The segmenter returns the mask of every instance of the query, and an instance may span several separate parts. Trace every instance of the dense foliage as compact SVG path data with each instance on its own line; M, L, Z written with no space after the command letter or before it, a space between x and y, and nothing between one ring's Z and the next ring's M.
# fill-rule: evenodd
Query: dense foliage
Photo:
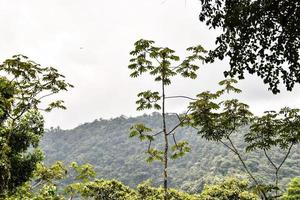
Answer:
M223 100L222 96L226 92L240 92L242 91L232 85L238 81L231 79L219 82L225 88L214 92L203 92L197 95L197 99L191 102L189 107L191 111L188 124L198 129L198 134L209 141L213 141L225 146L237 156L245 171L253 181L256 188L260 191L262 199L270 199L274 198L274 192L276 197L281 196L280 191L279 177L283 166L290 155L292 148L299 144L300 136L300 109L292 109L287 107L283 108L278 112L274 111L265 111L265 114L261 116L254 116L249 109L248 105L236 99ZM262 152L265 158L273 169L273 175L275 175L274 183L270 184L260 180L252 173L244 159L248 153L254 151L258 151ZM246 147L244 151L239 150L233 140L233 134L239 132L239 129L249 125L249 130L244 132L242 136ZM280 151L284 154L282 157L272 156L274 150Z
M92 165L87 164L79 165L73 161L69 167L60 162L56 162L55 164L48 168L41 164L39 164L31 180L16 188L16 192L14 194L6 196L5 200L43 200L47 199L51 200L80 199L111 200L162 200L165 198L164 193L164 189L151 186L150 180L140 184L135 188L131 188L116 180L107 180L95 178L95 173ZM249 186L247 181L232 177L217 182L212 185L206 185L202 193L200 194L189 194L185 192L173 189L168 189L168 199L173 200L192 200L229 199L256 200L257 196L253 192ZM60 185L58 181L67 178L72 179L71 184L64 186Z
M234 200L257 200L259 199L258 195L254 194L249 187L249 183L245 180L240 180L236 178L229 178L222 181L221 181L211 185L206 185L200 196L200 199L210 200L214 199L223 200L229 200L227 199Z
M144 154L145 144L140 143L138 139L132 139L128 138L128 130L133 124L140 123L145 123L158 130L161 126L161 116L158 112L151 115L143 115L143 116L127 118L123 116L108 120L100 119L93 122L81 125L74 129L70 130L53 129L48 131L43 138L41 146L46 155L46 163L50 164L57 160L62 160L68 164L76 160L79 164L90 163L94 166L99 178L111 179L115 178L123 182L130 187L135 187L140 183L150 178L155 186L162 185L161 169L161 165L155 162L151 165L148 165ZM208 142L200 136L196 134L196 130L191 128L179 128L178 133L179 139L183 139L188 141L191 147L191 152L170 165L170 187L176 188L193 193L200 192L203 188L205 183L210 183L217 177L222 177L235 174L244 174L242 167L235 155L223 146L215 143ZM272 167L264 157L263 153L254 151L246 156L245 161L254 175L265 182L272 183L275 178ZM299 146L295 146L291 151L291 156L282 167L280 176L281 184L286 186L290 178L300 176L299 168L300 150ZM237 132L233 134L233 140L239 150L243 150L246 146L243 140L243 133L248 132L248 127L244 127ZM178 118L173 115L168 115L167 119L167 123L171 125L176 125ZM282 158L285 154L280 151L274 151L270 154L275 158Z
M285 194L284 194L282 199L285 200L296 200L300 199L300 178L293 178L290 183L289 182L288 188Z
M42 115L38 112L41 110L50 111L54 108L65 108L61 100L51 102L46 108L40 108L39 106L42 100L47 97L67 89L73 86L65 82L64 76L58 73L57 70L51 67L42 67L38 64L29 60L26 56L16 55L0 64L0 70L1 74L0 79L0 197L10 192L14 192L14 190L25 182L30 179L37 164L44 158L39 148L39 142L44 132L44 121Z
M202 6L199 18L210 28L219 29L223 32L216 38L216 48L209 52L208 62L213 62L216 58L221 59L228 56L230 60L230 70L226 71L224 75L236 76L243 80L246 70L251 74L256 74L263 79L265 83L269 85L269 89L274 93L279 93L279 82L283 82L288 90L292 90L295 83L300 83L300 58L299 54L300 40L300 1L296 0L204 0L200 0Z
M166 96L166 89L171 83L172 77L178 75L194 79L199 66L194 61L205 60L202 54L207 52L200 46L187 48L193 53L177 65L172 65L180 60L172 49L154 46L154 41L140 40L135 43L130 62L131 78L147 73L154 76L154 81L161 83L161 91L145 91L138 94L137 110L151 109L162 110L158 113L131 118L122 116L114 119L106 120L101 119L81 125L73 130L49 129L44 137L44 121L40 111L48 112L55 108L65 108L62 100L54 101L44 108L40 107L42 99L72 87L53 67L44 68L20 54L4 61L0 67L0 198L10 200L32 199L37 200L91 199L104 200L207 200L219 199L244 200L299 199L299 179L295 178L285 187L290 178L299 176L300 138L300 109L283 108L278 111L267 111L261 116L254 116L249 109L248 105L236 99L223 99L230 92L242 92L232 85L238 82L232 78L219 82L223 89L215 92L205 91L192 98L184 96ZM274 24L264 20L257 22L267 26L261 33L254 32L257 37L245 39L252 44L246 44L243 37L253 33L247 29L244 36L231 34L244 29L243 25L236 27L232 22L232 16L253 20L245 10L256 8L274 11L274 16L281 15L286 18L284 11L298 12L299 4L292 10L289 3L255 1L233 2L215 0L215 5L208 0L202 0L203 8L200 18L213 28L225 26L224 33L217 40L218 48L211 52L207 60L212 61L217 57L222 59L226 55L230 57L231 70L224 74L232 76L239 74L239 78L243 78L245 69L262 77L275 94L279 91L280 75L289 91L299 81L299 57L297 49L299 45L298 35L294 35L293 25L286 24L273 20ZM183 98L191 100L186 112L181 114L167 112L165 106L167 98ZM39 147L41 139L47 157L46 165L42 163L44 156ZM254 61L255 52L261 57L260 64ZM282 36L281 27L289 30ZM285 37L292 35L296 37L290 40ZM289 70L283 69L282 65L288 65ZM149 166L144 160L155 163ZM144 159L143 151L149 156ZM291 17L297 23L298 18ZM178 159L177 163L169 159ZM275 32L275 37L268 38ZM239 52L242 47L246 52ZM144 151L145 142L148 149ZM245 57L236 56L242 53ZM260 39L266 39L263 44ZM245 26L251 27L251 23Z

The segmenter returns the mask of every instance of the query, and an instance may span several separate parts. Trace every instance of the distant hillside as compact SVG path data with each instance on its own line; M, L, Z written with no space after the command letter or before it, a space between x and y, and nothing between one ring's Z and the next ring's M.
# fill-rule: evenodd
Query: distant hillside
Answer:
M129 128L136 123L145 123L153 129L160 129L161 125L160 119L161 115L156 112L151 115L145 115L133 118L120 117L109 120L95 120L94 122L81 125L74 129L70 130L53 129L47 132L42 141L41 146L46 155L46 163L50 164L57 160L61 160L67 163L74 161L81 163L90 163L95 166L98 176L109 179L117 179L132 187L145 180L152 179L154 184L161 184L162 180L161 176L162 170L160 163L147 164L145 160L146 156L144 152L147 148L146 144L134 139L128 137ZM220 144L206 141L196 134L195 130L186 128L182 128L177 133L179 137L188 141L192 147L192 151L184 157L174 161L171 161L169 169L170 175L170 183L171 187L175 187L190 192L197 192L201 190L205 182L210 181L216 176L220 177L235 174L243 174L239 163L233 154ZM291 155L292 159L287 160L286 165L281 169L285 172L282 178L285 185L291 177L300 176L300 149L298 145ZM254 154L247 157L247 162L253 172L258 173L268 180L272 180L270 168L260 154ZM176 116L168 116L168 124L173 127L177 122ZM243 148L240 135L236 139L239 148ZM273 156L280 158L281 154L277 152Z

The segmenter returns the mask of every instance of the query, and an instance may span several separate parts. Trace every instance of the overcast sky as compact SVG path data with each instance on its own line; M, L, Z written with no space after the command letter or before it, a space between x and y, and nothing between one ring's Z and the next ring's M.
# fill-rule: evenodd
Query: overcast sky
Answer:
M64 128L73 128L80 124L102 118L110 118L122 115L135 116L143 113L135 111L136 94L141 91L158 88L157 84L153 83L152 79L146 76L136 79L131 79L127 68L130 58L129 53L132 49L135 41L141 38L155 40L157 46L167 46L175 50L180 56L184 57L186 47L200 44L207 49L214 48L214 40L219 31L210 30L198 20L200 5L199 0L42 0L0 0L0 22L1 26L0 35L1 52L0 57L1 62L15 54L23 54L44 66L53 66L66 76L67 80L73 84L75 88L66 93L56 96L65 100L68 109L65 111L57 110L45 115L46 127L57 126ZM283 92L279 95L274 95L267 91L267 87L259 78L249 77L245 80L240 82L239 86L244 92L238 97L249 104L254 112L258 114L265 110L278 109L284 106L299 107L300 91L298 84L293 92ZM167 88L167 95L185 95L192 96L204 90L215 90L219 81L223 79L223 71L228 68L228 62L223 61L208 65L202 66L199 72L199 78L195 80L176 79L173 85ZM183 112L187 101L170 100L167 105L169 111Z

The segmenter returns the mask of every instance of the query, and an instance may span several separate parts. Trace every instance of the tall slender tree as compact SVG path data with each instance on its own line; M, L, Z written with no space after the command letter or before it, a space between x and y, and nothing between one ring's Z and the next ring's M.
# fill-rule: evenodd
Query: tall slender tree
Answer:
M185 122L185 115L176 114L179 122L175 127L168 127L166 121L166 115L168 114L166 106L166 100L169 98L189 98L184 96L166 96L166 86L168 86L172 83L171 78L177 75L193 79L197 77L196 72L199 68L195 61L204 60L203 54L206 52L202 46L190 47L187 50L193 53L180 63L180 59L173 50L166 47L155 47L153 41L141 39L135 43L135 49L130 53L133 57L130 61L129 69L133 72L129 75L134 78L146 73L148 73L153 76L155 81L160 82L161 86L161 92L148 90L138 94L139 99L136 102L138 106L136 110L153 109L161 110L162 118L162 129L156 132L149 128L143 124L137 124L131 127L130 133L130 137L138 137L142 140L147 140L149 143L147 151L148 155L147 161L151 162L155 160L160 160L163 164L163 175L164 199L168 200L168 163L170 148L170 136L174 142L174 146L171 147L172 153L171 158L175 159L184 155L185 153L191 151L186 141L176 142L175 130ZM151 146L155 138L162 135L164 143L163 151L156 149ZM176 66L172 65L177 62Z

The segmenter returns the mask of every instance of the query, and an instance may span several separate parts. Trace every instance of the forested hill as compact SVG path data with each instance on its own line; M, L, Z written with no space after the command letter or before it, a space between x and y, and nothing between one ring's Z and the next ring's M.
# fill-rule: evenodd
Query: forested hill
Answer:
M147 142L141 142L137 139L129 138L129 129L133 124L140 123L144 123L154 129L159 130L161 126L161 115L156 112L151 115L145 115L133 118L120 117L108 120L100 119L90 123L86 123L71 130L52 129L46 132L41 144L46 156L46 163L50 164L57 160L61 160L67 163L74 161L81 163L89 163L95 166L98 177L110 179L117 179L130 186L134 187L139 183L148 179L152 179L154 184L161 184L162 180L161 178L162 170L160 163L156 162L149 164L146 161L146 154L144 153L147 148ZM170 163L169 172L170 183L171 187L175 187L190 192L197 192L201 190L205 182L213 180L215 177L219 177L236 174L243 174L239 163L235 156L231 153L222 145L206 141L199 136L194 129L188 128L182 128L177 131L178 138L187 140L191 144L192 151L185 156ZM290 158L282 168L282 180L283 184L287 183L291 177L300 176L300 171L298 170L300 166L300 146L294 148ZM261 155L258 153L247 156L247 163L253 172L261 174L261 178L272 180L271 172L272 168L267 163ZM168 123L171 127L177 124L177 118L174 116L168 116ZM238 147L242 149L243 145L241 141L242 130L235 139ZM279 152L275 150L272 156L279 160L284 156Z

